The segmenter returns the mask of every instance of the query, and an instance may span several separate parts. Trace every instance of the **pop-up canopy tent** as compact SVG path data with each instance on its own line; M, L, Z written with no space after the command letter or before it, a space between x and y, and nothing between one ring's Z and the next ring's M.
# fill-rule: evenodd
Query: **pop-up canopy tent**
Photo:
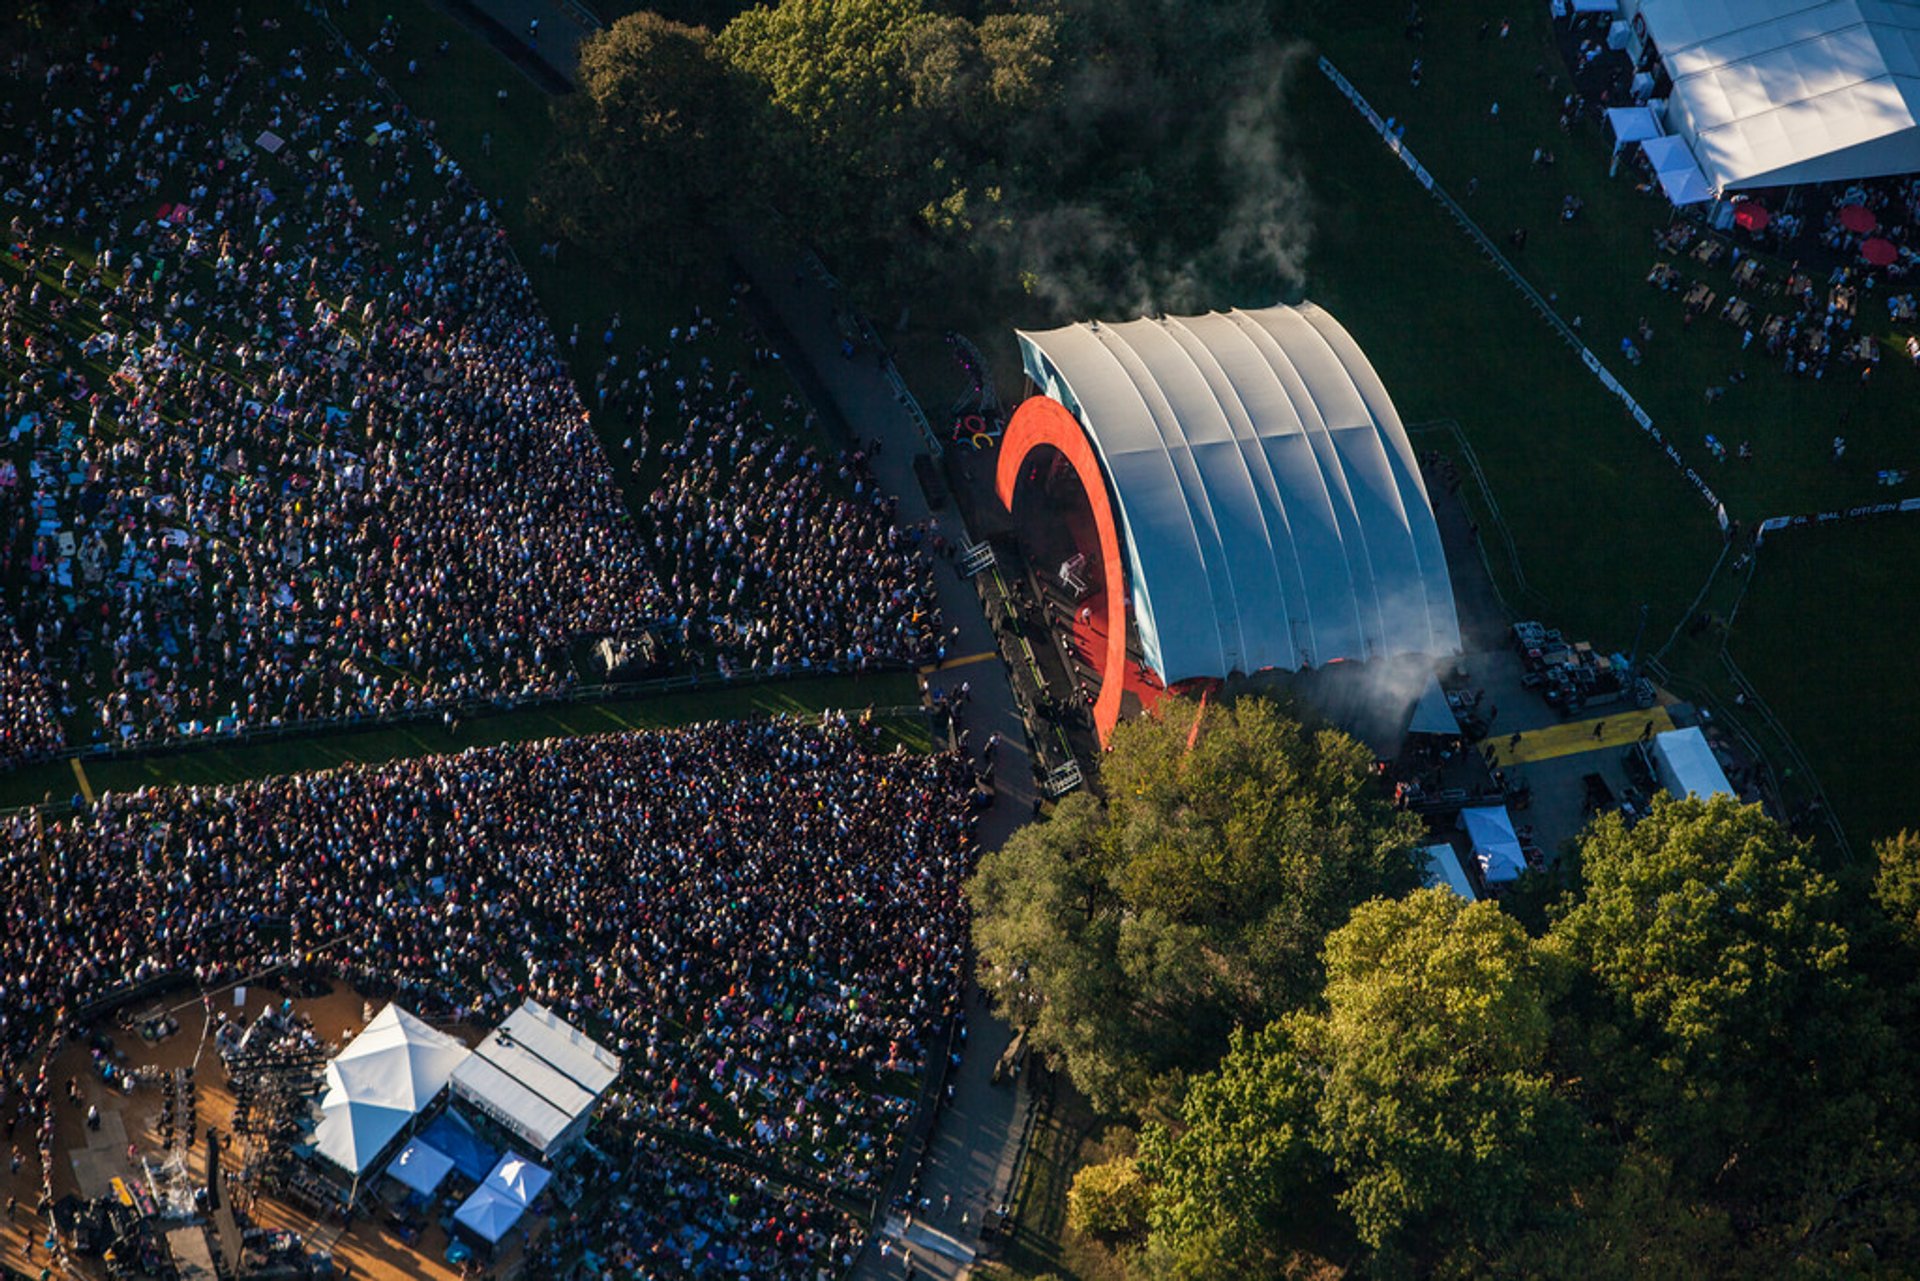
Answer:
M1526 869L1525 858L1509 813L1503 805L1463 809L1461 816L1486 881L1491 884L1516 880Z
M1619 152L1632 143L1661 136L1664 132L1652 109L1646 106L1609 108L1606 113L1608 122L1614 137L1614 151Z
M1671 203L1678 207L1713 199L1713 191L1684 141L1680 138L1667 136L1642 139L1640 144Z
M504 1155L482 1183L482 1187L493 1188L524 1206L530 1206L551 1180L551 1172L539 1165L512 1153Z
M494 1187L482 1186L467 1198L457 1209L454 1216L456 1222L490 1244L497 1243L514 1225L526 1211L526 1206Z
M1451 889L1463 899L1474 901L1478 896L1456 852L1451 845L1442 843L1428 846L1424 849L1425 866L1423 882L1427 888L1443 887Z
M325 1068L326 1089L321 1101L322 1117L315 1129L315 1151L356 1177L368 1168L401 1130L440 1093L469 1053L465 1046L391 1003Z
M1736 796L1734 791L1700 728L1696 726L1660 733L1653 741L1652 754L1657 774L1666 790L1676 797L1695 796L1703 800L1719 795Z
M453 1159L417 1137L409 1142L387 1168L388 1174L407 1187L423 1196L430 1198L454 1167Z

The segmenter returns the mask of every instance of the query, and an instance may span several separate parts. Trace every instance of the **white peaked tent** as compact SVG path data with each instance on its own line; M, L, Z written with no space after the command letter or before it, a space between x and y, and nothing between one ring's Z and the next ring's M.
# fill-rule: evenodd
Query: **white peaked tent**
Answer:
M356 1177L367 1169L408 1122L440 1093L469 1052L459 1041L435 1029L391 1003L326 1067L321 1119L314 1132L317 1152Z
M510 1153L503 1156L483 1182L482 1187L495 1189L524 1206L530 1206L551 1180L551 1172L539 1165L517 1155Z
M1408 733L1443 736L1450 736L1460 733L1460 725L1436 676L1430 674L1423 693L1414 705L1408 727Z
M1471 902L1479 897L1467 875L1457 853L1451 845L1442 843L1428 846L1424 850L1425 866L1423 874L1423 885L1428 888L1444 887L1450 889L1461 898Z
M1626 15L1642 20L1672 80L1667 126L1687 142L1713 192L1872 177L1920 170L1920 0L1623 0Z
M452 1159L421 1139L412 1139L387 1168L387 1173L406 1186L424 1196L431 1196L455 1166Z
M1609 108L1606 114L1614 139L1614 150L1618 152L1634 142L1661 136L1664 132L1652 109L1646 105L1621 108Z
M1712 199L1713 191L1684 140L1670 135L1641 139L1641 146L1671 203L1678 207Z
M1474 852L1482 867L1484 878L1489 884L1516 880L1526 869L1525 858L1509 813L1504 806L1466 808L1460 814L1471 840Z
M1676 798L1691 796L1706 800L1718 795L1737 796L1699 726L1663 732L1654 738L1652 753L1658 775L1664 787Z
M483 1186L470 1195L455 1211L455 1220L490 1244L498 1242L514 1225L525 1212L526 1207L495 1187Z

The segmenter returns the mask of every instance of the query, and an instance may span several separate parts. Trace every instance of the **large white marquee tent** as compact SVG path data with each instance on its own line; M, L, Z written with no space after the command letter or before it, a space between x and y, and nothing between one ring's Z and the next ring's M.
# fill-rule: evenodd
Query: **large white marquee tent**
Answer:
M327 1065L321 1105L322 1116L315 1129L315 1151L356 1177L366 1170L402 1129L443 1090L470 1052L458 1040L434 1028L394 1004L389 1004Z
M1096 448L1123 531L1135 618L1147 663L1167 682L1415 653L1439 655L1460 649L1459 625L1441 542L1414 451L1382 382L1353 339L1328 313L1311 304L1109 324L1085 323L1018 335L1027 373L1038 388L1073 412Z
M620 1058L541 1005L529 999L510 1015L452 1072L452 1092L494 1118L543 1156L561 1150L583 1130L597 1102L619 1075Z
M1745 189L1865 178L1920 170L1920 0L1621 0L1624 17L1641 20L1674 83L1666 107L1668 132L1685 140L1709 185L1719 194Z

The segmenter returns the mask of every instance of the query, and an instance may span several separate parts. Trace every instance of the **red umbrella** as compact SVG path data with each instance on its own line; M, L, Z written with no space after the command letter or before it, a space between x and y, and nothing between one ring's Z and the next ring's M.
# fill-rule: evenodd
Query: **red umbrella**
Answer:
M1896 261L1899 255L1897 247L1889 240L1879 237L1873 237L1864 241L1861 246L1861 255L1869 263L1878 266L1887 266Z
M1738 205L1734 214L1734 220L1737 225L1750 231L1758 232L1762 230L1770 223L1771 217L1769 210L1762 204L1749 200Z
M1876 216L1863 205L1851 204L1842 207L1839 212L1838 219L1842 227L1851 232L1863 234L1873 231L1878 226Z

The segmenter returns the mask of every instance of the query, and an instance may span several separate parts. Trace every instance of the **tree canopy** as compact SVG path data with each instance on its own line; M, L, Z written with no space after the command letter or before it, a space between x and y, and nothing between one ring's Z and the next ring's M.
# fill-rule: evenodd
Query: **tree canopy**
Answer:
M1141 1107L1158 1079L1213 1067L1235 1027L1261 1027L1313 997L1319 985L1321 944L1359 902L1416 885L1417 820L1391 808L1366 777L1371 758L1363 746L1338 731L1308 728L1262 698L1209 707L1196 745L1187 742L1199 709L1189 700L1168 700L1158 716L1119 727L1102 770L1105 805L1078 795L983 859L969 890L986 986L1039 1048L1060 1055L1078 1085L1102 1108Z

